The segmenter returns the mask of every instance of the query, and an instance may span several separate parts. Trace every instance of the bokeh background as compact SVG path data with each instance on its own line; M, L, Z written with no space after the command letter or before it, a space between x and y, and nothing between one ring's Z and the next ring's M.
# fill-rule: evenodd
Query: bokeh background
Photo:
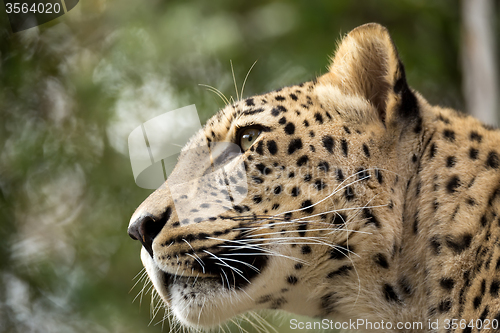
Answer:
M310 80L323 73L340 37L356 26L369 22L378 22L388 27L406 66L409 84L432 102L467 111L471 104L464 86L467 48L475 49L480 38L474 35L466 37L467 28L463 3L456 0L277 1L187 0L170 1L82 0L71 12L52 22L15 34L11 33L4 7L0 3L0 332L169 332L168 320L162 322L163 310L152 318L150 293L142 281L134 278L142 269L139 257L140 244L131 240L125 231L134 210L150 192L135 185L128 156L127 139L129 132L142 122L162 113L195 103L203 123L225 104L200 84L210 85L236 99L230 61L239 90L250 67L257 61L247 80L243 97ZM476 4L488 2L490 60L499 62L494 46L500 35L500 1L474 0ZM287 315L262 314L279 332L291 331ZM234 325L224 331L239 331ZM244 328L253 331L252 325L244 324Z

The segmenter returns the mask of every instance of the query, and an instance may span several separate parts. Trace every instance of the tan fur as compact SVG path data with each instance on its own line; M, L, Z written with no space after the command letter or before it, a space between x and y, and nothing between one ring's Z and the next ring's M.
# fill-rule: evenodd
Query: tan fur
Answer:
M375 322L422 322L423 329L414 331L463 332L463 328L447 330L446 319L471 320L500 320L500 228L500 163L499 159L500 133L456 111L429 105L423 97L409 88L397 51L386 29L376 24L367 24L352 31L343 39L332 61L329 72L314 81L253 97L226 107L213 117L184 150L176 172L189 171L193 180L208 170L199 170L200 158L190 153L190 145L205 140L212 142L223 141L237 143L240 130L257 126L265 128L249 150L237 159L247 165L248 192L244 200L235 207L208 220L182 223L175 209L165 218L166 207L175 207L168 186L162 186L139 207L131 220L129 233L145 242L145 224L166 223L151 244L153 257L143 248L141 258L160 296L182 323L196 327L211 327L246 311L267 308L279 309L308 316L333 318L340 321L366 319ZM225 274L238 275L234 271L201 270L198 260L207 264L213 255L219 256L219 267L237 264L224 256L230 244L254 244L269 257L260 272L247 283L239 284ZM204 194L201 183L192 182L186 205L206 196L212 206L193 210L192 217L210 214L217 195ZM429 328L429 321L440 323L436 330ZM383 331L413 331L392 328ZM250 265L260 265L258 261L249 261Z

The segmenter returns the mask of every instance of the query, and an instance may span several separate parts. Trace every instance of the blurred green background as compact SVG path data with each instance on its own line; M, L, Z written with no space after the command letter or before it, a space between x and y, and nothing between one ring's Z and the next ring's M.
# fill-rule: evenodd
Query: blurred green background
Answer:
M241 1L219 0L178 1L82 0L77 7L56 21L12 35L2 4L0 17L0 332L169 332L168 322L162 323L163 310L153 319L151 315L150 294L145 290L141 305L138 297L145 283L133 279L142 269L139 257L140 244L131 240L125 231L131 214L150 192L135 185L128 156L127 139L129 132L142 122L162 113L195 103L203 123L223 105L223 101L198 84L208 84L235 98L230 62L234 65L236 81L240 87L250 67L257 60L246 84L244 97L312 79L323 73L341 35L363 23L378 22L388 27L404 61L410 85L427 97L430 102L463 109L464 101L461 91L460 48L460 5L456 0L280 1ZM270 314L265 317L280 331L290 331L288 316ZM495 36L500 36L497 24Z

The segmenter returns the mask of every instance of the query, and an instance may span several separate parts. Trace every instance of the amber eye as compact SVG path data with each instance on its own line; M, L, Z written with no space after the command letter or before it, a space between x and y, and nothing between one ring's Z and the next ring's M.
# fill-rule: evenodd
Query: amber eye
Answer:
M245 151L250 148L255 141L258 137L262 131L258 128L254 127L250 127L248 128L240 129L238 137L239 142L238 142L242 150Z

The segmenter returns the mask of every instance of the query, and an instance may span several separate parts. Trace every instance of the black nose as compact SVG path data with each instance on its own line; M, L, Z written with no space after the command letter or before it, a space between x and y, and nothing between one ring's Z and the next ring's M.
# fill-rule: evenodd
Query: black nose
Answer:
M128 233L131 238L135 240L139 240L152 258L153 256L153 251L152 246L154 238L158 235L170 217L171 213L170 207L168 207L166 211L157 218L150 215L143 215L139 216L136 220L131 223L128 229Z

